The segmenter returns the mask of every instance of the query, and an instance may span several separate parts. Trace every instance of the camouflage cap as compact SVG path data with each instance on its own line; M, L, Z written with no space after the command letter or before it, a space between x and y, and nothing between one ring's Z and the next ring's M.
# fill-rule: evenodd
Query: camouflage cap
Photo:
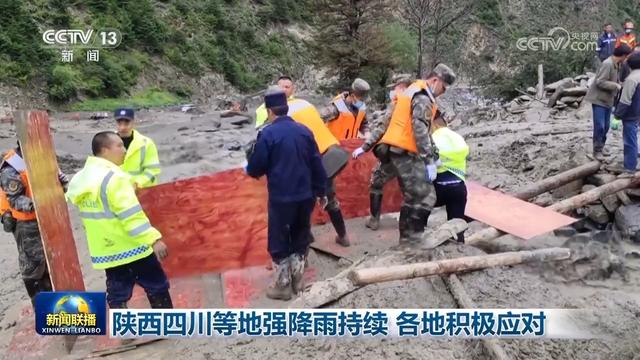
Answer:
M388 88L392 88L399 84L402 84L409 85L413 82L413 78L412 75L408 74L396 74L392 76L391 83L387 85Z
M352 91L357 92L355 93L365 94L369 92L370 90L370 86L368 82L362 79L358 78L356 78L352 84L351 87Z
M438 64L433 70L432 72L442 79L442 80L450 86L455 82L456 78L456 76L452 69L447 66L443 64Z

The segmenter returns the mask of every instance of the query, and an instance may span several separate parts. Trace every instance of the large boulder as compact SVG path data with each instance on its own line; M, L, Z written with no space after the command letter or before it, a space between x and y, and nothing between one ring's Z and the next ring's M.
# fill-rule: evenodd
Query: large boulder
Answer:
M625 237L629 237L632 241L636 242L640 242L640 205L634 204L636 205L623 206L619 207L615 215L615 222L616 226L621 232Z
M604 225L608 224L610 220L608 211L603 205L597 204L595 205L590 205L585 208L585 215L594 222L599 225Z

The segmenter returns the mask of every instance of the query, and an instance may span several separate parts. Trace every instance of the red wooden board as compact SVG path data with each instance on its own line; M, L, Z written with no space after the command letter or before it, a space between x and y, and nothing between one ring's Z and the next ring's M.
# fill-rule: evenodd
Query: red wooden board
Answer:
M15 114L17 131L26 164L40 231L44 247L53 286L56 291L69 290L84 290L84 284L72 230L69 217L68 209L63 190L58 179L58 166L49 126L49 119L47 113L43 111L36 111L26 112L22 111Z
M568 225L578 220L573 218L499 192L491 190L471 181L467 181L468 199L465 214L470 217L503 231L525 239L531 238L546 233L563 226Z
M256 180L247 176L242 169L235 169L206 176L202 176L160 185L142 190L138 193L140 201L151 222L161 233L170 250L170 255L164 262L164 267L170 276L207 273L267 264L270 260L267 251L267 191L265 179ZM366 216L369 212L369 194L368 187L371 171L378 160L369 152L357 160L351 160L345 169L337 177L336 184L338 197L345 219ZM396 181L392 181L385 189L383 212L398 212L401 201L401 195ZM312 218L314 225L328 222L328 216L316 208ZM361 144L361 140L343 141L344 148L351 151Z

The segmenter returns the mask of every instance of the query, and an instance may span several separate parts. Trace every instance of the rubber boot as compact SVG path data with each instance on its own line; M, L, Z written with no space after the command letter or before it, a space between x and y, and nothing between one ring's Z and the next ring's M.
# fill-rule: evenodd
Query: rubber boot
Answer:
M343 217L339 208L335 210L328 211L329 216L337 234L335 241L340 245L344 247L350 246L350 242L348 237L346 233L346 228Z
M153 295L147 295L151 308L168 309L172 309L173 307L172 300L169 291L166 291L165 293Z
M430 215L430 211L423 209L411 209L409 217L409 224L408 226L410 233L408 237L410 242L421 242L424 231Z
M400 237L399 238L399 242L402 243L409 241L410 232L409 225L409 217L412 209L406 206L402 206L400 211L398 223Z
M371 216L370 217L365 225L368 228L375 231L379 229L380 217L382 202L382 194L378 194L370 193L370 212Z
M266 292L267 297L271 299L287 301L291 299L292 295L291 279L290 262L290 258L286 258L279 263L274 263L275 273L274 280L272 284L268 288Z
M305 256L297 254L290 255L291 273L291 286L293 294L297 294L304 289L303 278L305 267Z

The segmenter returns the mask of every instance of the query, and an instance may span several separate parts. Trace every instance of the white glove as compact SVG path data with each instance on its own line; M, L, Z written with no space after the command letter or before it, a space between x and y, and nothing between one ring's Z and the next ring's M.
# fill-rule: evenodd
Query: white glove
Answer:
M427 164L426 167L426 175L428 182L432 183L436 178L437 176L437 166L434 164Z
M359 147L352 152L352 157L353 159L357 159L359 157L366 152L361 148L363 147Z
M442 165L442 163L440 159L438 159L435 163L436 167L441 167Z

